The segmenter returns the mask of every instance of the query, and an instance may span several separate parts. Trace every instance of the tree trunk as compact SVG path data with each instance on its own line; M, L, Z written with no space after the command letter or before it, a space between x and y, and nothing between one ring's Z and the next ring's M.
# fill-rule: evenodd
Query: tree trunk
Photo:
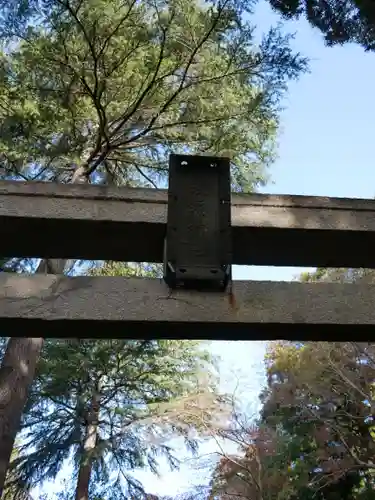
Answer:
M93 461L93 454L95 450L98 430L98 426L100 406L100 389L98 385L92 398L90 408L87 417L85 438L84 436L83 450L78 477L75 500L89 500L89 487Z
M7 470L11 455L16 435L19 429L23 409L27 399L29 387L33 381L36 366L43 344L43 338L12 338L9 340L0 370L0 499L3 492Z
M4 488L6 475L16 435L19 429L23 410L27 400L29 389L34 379L36 368L44 342L44 338L17 338L11 337L8 343L7 347L0 370L0 499ZM65 267L67 261L63 259L42 259L35 273L46 273L61 274Z
M6 475L16 435L19 429L23 410L27 400L29 389L34 379L36 368L44 342L44 338L17 338L11 337L7 345L7 347L0 370L0 499L4 488ZM47 273L62 274L67 261L63 259L44 259L40 263L35 273Z

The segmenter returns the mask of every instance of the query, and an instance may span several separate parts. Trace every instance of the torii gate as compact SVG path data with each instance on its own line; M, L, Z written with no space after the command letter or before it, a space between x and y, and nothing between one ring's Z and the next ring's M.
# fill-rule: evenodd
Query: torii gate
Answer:
M0 181L0 256L5 257L76 258L165 263L165 279L110 277L71 277L51 275L30 275L0 274L0 327L15 336L77 337L77 326L82 337L173 338L247 340L291 339L296 340L342 340L347 333L357 340L371 340L375 321L375 285L359 284L240 281L231 282L231 265L315 266L338 267L375 267L375 200L329 198L287 195L230 194L229 160L221 158L171 155L169 191L163 190L85 185L65 185L37 182Z

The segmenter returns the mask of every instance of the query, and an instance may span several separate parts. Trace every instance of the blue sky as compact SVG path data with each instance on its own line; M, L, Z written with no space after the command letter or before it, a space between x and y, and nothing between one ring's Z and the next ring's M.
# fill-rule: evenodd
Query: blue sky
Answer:
M287 22L284 27L291 32L297 32L294 47L310 59L310 73L290 85L289 94L285 100L285 110L282 115L279 142L279 157L270 172L273 182L261 190L267 193L318 195L326 196L375 198L374 136L372 127L375 115L375 101L372 97L375 80L375 54L365 54L360 47L352 46L325 48L321 34L311 29L305 20L296 22ZM222 357L222 388L231 390L236 385L238 377L241 382L240 390L244 393L252 411L256 411L260 386L264 383L263 359L266 342L248 343L239 342L227 343L216 342L212 350ZM136 474L144 482L146 489L152 493L173 495L184 490L191 484L197 484L208 479L196 470L191 470L189 463L182 467L181 471L170 473L163 467L162 476L158 479L147 473ZM237 267L234 273L235 279L272 280L290 280L302 270L297 268ZM272 13L266 2L261 2L256 11L254 22L262 32L280 19ZM208 443L201 453L210 453L216 450L213 443Z

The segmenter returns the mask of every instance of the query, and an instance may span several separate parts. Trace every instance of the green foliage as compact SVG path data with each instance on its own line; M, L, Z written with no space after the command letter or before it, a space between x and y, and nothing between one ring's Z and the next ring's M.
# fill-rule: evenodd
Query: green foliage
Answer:
M285 18L297 18L301 16L305 16L312 26L319 29L323 34L328 45L342 44L349 42L359 43L365 50L372 51L375 49L375 3L371 0L269 0L271 6L282 14Z
M3 493L1 497L2 500L33 500L29 493L27 485L24 484L22 480L18 475L18 470L13 470L8 473ZM18 445L16 444L14 448L12 453L11 460L16 460L18 456Z
M160 278L163 276L163 272L162 265L156 264L142 264L124 265L123 263L114 261L106 261L102 266L93 268L89 273L98 276L114 276L135 277L140 276L150 278Z
M23 426L23 443L20 457L12 463L20 473L22 478L29 483L38 483L55 476L73 452L76 473L82 456L82 442L92 394L100 382L101 407L99 428L93 468L95 488L110 486L113 492L128 488L132 491L135 487L128 473L136 468L148 467L157 472L157 456L165 454L172 468L179 466L175 456L165 441L179 434L194 453L198 444L192 430L197 429L210 419L210 411L217 409L216 395L199 381L199 371L207 368L207 353L201 350L198 343L178 341L131 341L119 340L81 342L51 341L47 342L37 378L26 411ZM116 482L110 482L110 473L117 469L119 476ZM207 412L205 420L199 421L202 410Z
M78 166L96 182L104 181L130 185L153 185L165 178L168 153L185 152L231 156L234 189L251 189L264 179L265 169L275 156L274 143L278 120L279 100L286 89L287 82L306 68L306 61L291 52L289 38L273 28L264 38L260 46L256 46L253 39L253 27L241 19L228 1L215 6L194 1L175 0L171 2L87 0L79 1L57 0L49 3L42 16L43 22L27 29L11 50L3 51L0 62L0 122L1 130L0 151L3 167L7 173L49 180L69 181Z

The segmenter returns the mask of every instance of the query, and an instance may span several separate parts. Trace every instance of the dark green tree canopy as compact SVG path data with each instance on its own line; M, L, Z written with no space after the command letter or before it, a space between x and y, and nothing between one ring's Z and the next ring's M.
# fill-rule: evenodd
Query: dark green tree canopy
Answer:
M369 51L375 50L375 2L372 0L269 0L272 7L286 18L297 18L304 15L311 25L319 29L323 34L328 45L342 44L348 42L353 42L359 44Z

